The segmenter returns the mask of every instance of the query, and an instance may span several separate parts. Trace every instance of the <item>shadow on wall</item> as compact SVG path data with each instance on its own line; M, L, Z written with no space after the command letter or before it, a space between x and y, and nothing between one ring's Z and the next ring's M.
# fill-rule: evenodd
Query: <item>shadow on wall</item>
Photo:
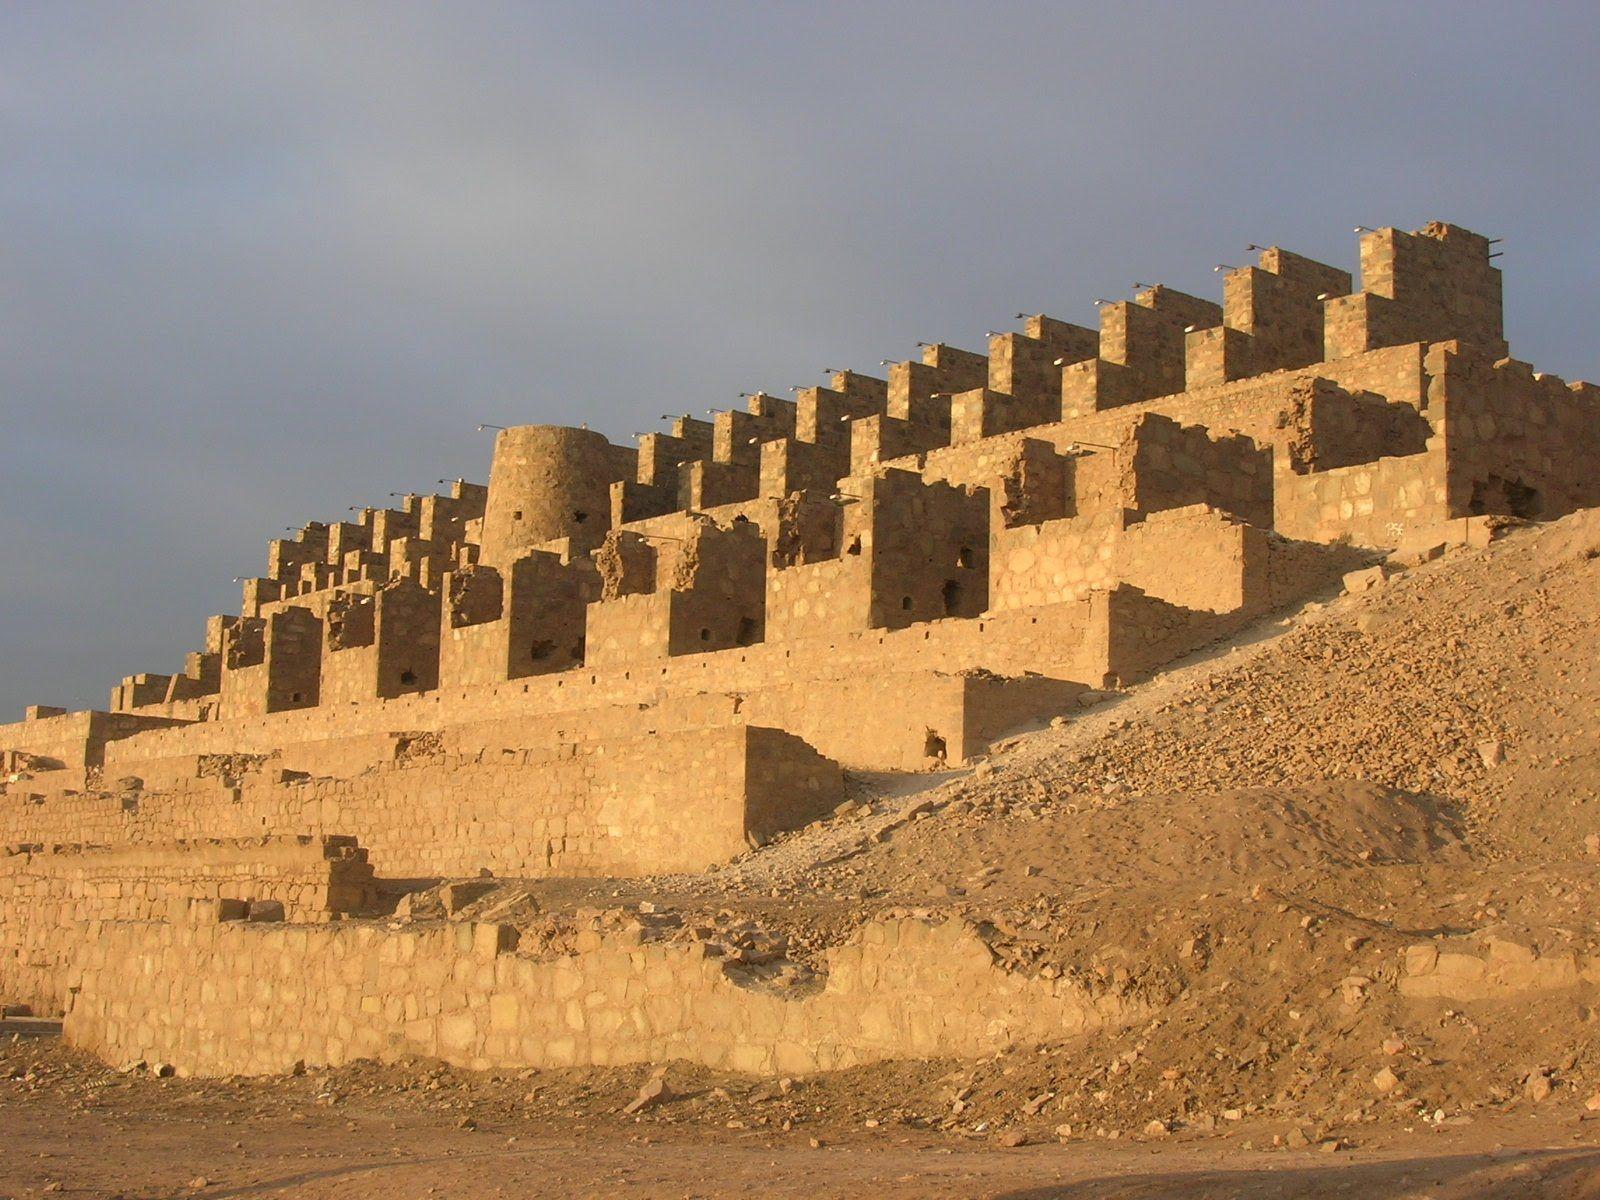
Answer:
M1539 490L1513 478L1509 479L1492 473L1485 478L1473 481L1469 509L1470 515L1508 515L1525 519L1542 519L1544 504Z

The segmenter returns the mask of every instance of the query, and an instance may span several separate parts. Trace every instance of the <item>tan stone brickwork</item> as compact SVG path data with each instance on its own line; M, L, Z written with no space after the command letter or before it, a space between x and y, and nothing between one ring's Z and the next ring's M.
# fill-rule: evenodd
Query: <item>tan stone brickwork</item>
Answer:
M344 779L290 778L243 771L237 778L202 778L155 794L77 793L0 807L0 837L11 841L27 830L44 840L143 846L193 838L338 834L355 829L375 869L389 877L475 874L483 867L508 876L638 874L653 870L697 870L723 860L783 829L797 827L832 809L841 799L840 769L797 738L777 730L734 725L679 737L635 739L420 756Z
M42 1012L59 1011L64 1001L66 968L85 921L186 919L190 903L234 902L242 909L251 902L276 902L284 920L312 924L372 908L374 875L364 853L349 838L255 837L232 841L211 840L107 847L59 845L10 846L0 857L0 996Z
M711 954L704 943L653 943L630 931L590 935L570 957L521 958L499 925L462 923L390 931L370 924L277 928L236 924L94 923L88 929L70 979L75 999L65 1021L68 1039L117 1065L160 1061L191 1075L280 1073L295 1067L421 1055L476 1069L602 1065L681 1060L757 1074L808 1073L897 1057L976 1056L1006 1047L1051 1041L1147 1016L1141 1002L1112 992L1094 993L1065 977L1053 979L1004 971L975 930L964 923L901 919L870 923L854 941L830 951L821 989L777 991Z
M1500 514L1541 520L1600 503L1600 388L1548 377L1506 356L1499 274L1484 236L1437 221L1415 231L1369 230L1360 242L1360 278L1273 246L1225 276L1221 304L1158 285L1100 306L1097 329L1036 313L988 336L982 353L934 343L877 375L844 370L786 400L755 392L742 411L682 417L624 447L589 429L526 424L497 432L487 487L457 480L444 495L409 496L271 541L263 575L244 581L239 613L214 616L179 671L130 675L112 687L110 713L39 708L0 730L0 842L94 844L95 850L11 856L9 946L49 946L8 987L48 1000L71 947L82 953L75 1036L114 1059L162 1054L198 1070L267 1071L364 1054L433 1053L467 1064L567 1064L677 1057L752 1070L816 1069L900 1054L981 1053L1015 1031L1036 1038L1128 1015L1120 1003L996 971L972 933L890 923L837 957L819 994L776 997L685 946L597 943L570 962L454 943L463 933L306 925L339 908L281 886L290 927L108 920L163 917L161 897L221 899L228 849L270 838L357 839L380 878L698 871L827 812L841 797L842 770L925 771L973 760L1008 732L1070 710L1082 690L1142 678L1394 549L1460 538L1464 521ZM298 1026L302 1007L250 1003L260 989L333 998ZM112 995L110 981L136 969L131 995Z
M1446 938L1416 944L1405 949L1398 986L1402 995L1414 999L1444 999L1459 1002L1524 1000L1551 992L1591 991L1600 984L1600 958L1568 948L1544 947L1514 935L1483 934L1478 936Z

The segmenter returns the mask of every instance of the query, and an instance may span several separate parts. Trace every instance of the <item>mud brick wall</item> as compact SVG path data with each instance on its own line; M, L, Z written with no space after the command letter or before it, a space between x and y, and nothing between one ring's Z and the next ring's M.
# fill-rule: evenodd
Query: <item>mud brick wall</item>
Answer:
M86 921L165 919L192 901L263 900L280 902L287 920L315 923L368 909L372 902L372 871L353 839L301 837L189 842L116 848L71 846L9 847L0 857L0 999L26 1004L39 1013L59 1012L65 999L65 969Z
M142 1061L170 1063L183 1075L266 1074L368 1058L430 1057L471 1069L608 1065L679 1060L757 1074L808 1073L897 1058L983 1055L1007 1047L1049 1042L1149 1018L1141 1001L1112 990L1094 993L1071 979L1013 973L1001 967L976 929L964 923L890 919L866 925L855 941L831 950L821 988L763 987L759 973L732 965L702 942L648 942L641 931L587 932L573 956L524 958L511 947L512 930L490 924L431 925L393 931L363 923L308 927L110 922L91 925L72 970L73 1004L65 1019L67 1040L119 1066Z

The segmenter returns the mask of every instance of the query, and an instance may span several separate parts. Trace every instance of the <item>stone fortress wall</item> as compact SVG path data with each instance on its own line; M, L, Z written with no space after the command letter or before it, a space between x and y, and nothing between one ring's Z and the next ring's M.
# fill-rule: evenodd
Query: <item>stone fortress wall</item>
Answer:
M208 928L238 907L213 905L281 896L255 877L233 891L225 867L272 845L343 846L356 839L367 868L390 880L474 875L481 869L512 877L701 870L829 812L842 798L842 771L922 771L968 762L1009 731L1069 710L1084 691L1144 678L1168 662L1319 590L1375 553L1460 537L1462 521L1481 515L1551 518L1600 501L1600 389L1553 378L1508 357L1492 241L1450 224L1365 232L1358 289L1349 274L1277 248L1228 271L1220 305L1159 285L1099 308L1098 329L1039 314L990 337L984 353L931 343L878 376L841 370L790 399L755 392L742 409L673 420L628 447L601 433L521 425L498 432L488 482L364 511L269 544L265 573L245 582L240 611L207 621L202 646L173 674L142 674L121 681L106 712L30 709L25 721L0 727L0 841L34 848L12 851L11 892L0 891L0 985L32 1003L73 1008L93 1045L145 1053L180 1037L215 1048L215 1034L146 1016L140 1039L117 1025L133 1019L85 990L118 971L117 954L151 964L181 945L206 956L209 971L241 970L235 939L285 937L313 913L348 918L358 910L317 900L278 930ZM533 1053L492 1024L420 1042L463 1061L562 1061L565 1052ZM387 1000L324 1035L319 1054L419 1043L400 1037ZM387 961L381 933L316 932L315 953ZM538 989L502 997L505 979L485 983L482 996L527 1039ZM790 1051L764 1060L850 1062L858 1050ZM217 1051L185 1039L194 1069L222 1069ZM213 904L151 922L176 898ZM592 1041L583 1062L626 1054ZM174 854L197 863L191 878L166 866ZM193 998L152 992L146 1003L188 1005ZM102 867L127 877L112 896ZM271 1070L272 1053L237 1052Z

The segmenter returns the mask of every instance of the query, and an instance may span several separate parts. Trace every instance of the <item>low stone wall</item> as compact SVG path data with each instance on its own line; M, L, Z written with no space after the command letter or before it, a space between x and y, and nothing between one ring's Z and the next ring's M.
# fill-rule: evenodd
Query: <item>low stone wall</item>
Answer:
M1547 993L1600 985L1600 959L1568 949L1541 948L1522 938L1491 935L1420 943L1407 948L1399 988L1403 995L1413 999L1440 998L1459 1002L1511 1000Z
M21 722L0 725L0 750L23 753L69 768L99 768L103 763L107 746L115 741L145 731L184 726L184 722L158 717L96 711L64 713L56 711L47 715L33 716Z
M373 874L364 854L350 838L276 838L152 844L114 849L81 846L13 847L0 857L0 998L44 1012L60 1011L66 967L86 920L161 919L197 900L277 901L286 918L297 922L324 922L336 915L363 911L371 905Z
M740 853L751 843L817 818L842 800L841 770L798 738L770 728L733 726L585 745L567 743L470 755L435 754L393 762L385 768L341 779L283 778L281 770L243 775L237 785L212 777L156 794L71 794L29 801L0 797L0 838L124 845L210 836L349 835L359 839L379 874L406 877L476 874L483 867L502 875L631 874L703 869Z
M1316 590L1356 564L1350 553L1313 542L1294 543L1203 504L1163 510L1138 520L1126 512L1060 519L1000 530L994 540L991 604L995 611L1026 610L1053 602L1081 600L1121 583L1172 605L1201 612L1259 614Z
M987 944L965 923L892 918L867 925L853 942L829 951L825 981L808 989L775 989L696 942L648 942L638 930L590 934L569 957L526 958L507 947L514 931L494 924L437 924L394 930L364 922L308 927L107 922L90 925L74 966L65 1037L118 1067L141 1061L170 1063L182 1075L266 1074L367 1058L434 1057L471 1069L586 1066L682 1060L756 1074L807 1073L899 1057L978 1056L1012 1045L1040 1043L1147 1018L1145 1005L1114 993L1093 994L1072 981L1011 973L997 965Z

